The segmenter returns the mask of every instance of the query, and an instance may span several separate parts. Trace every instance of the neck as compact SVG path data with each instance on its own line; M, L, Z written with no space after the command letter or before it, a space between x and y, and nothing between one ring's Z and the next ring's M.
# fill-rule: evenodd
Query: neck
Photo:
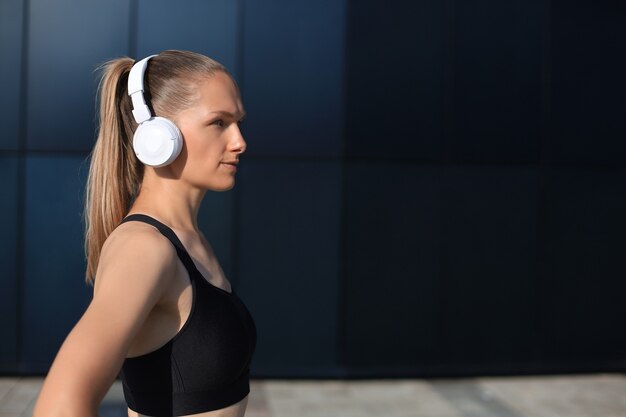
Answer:
M158 176L153 170L146 170L140 191L130 210L130 213L141 213L153 216L167 225L175 229L198 231L197 216L205 191L176 179Z

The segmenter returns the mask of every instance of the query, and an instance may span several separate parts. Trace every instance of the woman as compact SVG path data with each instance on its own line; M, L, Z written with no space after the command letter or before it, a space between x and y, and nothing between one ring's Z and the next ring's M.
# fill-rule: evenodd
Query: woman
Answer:
M197 213L206 190L223 191L234 187L237 162L247 147L239 127L244 111L237 85L223 66L207 57L190 52L166 51L135 63L130 58L119 58L106 63L100 86L100 124L98 138L92 153L85 212L86 228L87 280L95 286L93 300L60 349L45 380L34 411L35 417L74 416L95 416L100 402L118 375L122 378L129 416L165 416L242 417L245 412L249 390L249 367L256 343L256 329L251 316L226 279L210 246L197 227Z

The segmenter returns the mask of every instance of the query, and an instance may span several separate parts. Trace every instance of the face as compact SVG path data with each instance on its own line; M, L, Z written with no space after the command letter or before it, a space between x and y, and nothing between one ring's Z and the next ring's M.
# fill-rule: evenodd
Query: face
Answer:
M246 150L246 144L240 130L240 124L245 114L238 90L229 76L222 72L218 72L198 84L198 97L192 106L180 112L174 119L183 136L184 144L180 155L171 165L177 177L197 188L219 191L229 190L234 186L239 156Z

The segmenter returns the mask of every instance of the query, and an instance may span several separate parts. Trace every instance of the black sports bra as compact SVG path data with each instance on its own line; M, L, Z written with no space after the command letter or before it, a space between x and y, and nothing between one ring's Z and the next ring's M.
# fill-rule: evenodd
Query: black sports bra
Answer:
M125 359L120 373L125 399L129 408L141 414L157 417L166 417L194 414L223 408L242 400L249 392L249 378L250 364L256 345L256 327L250 313L234 291L229 292L211 284L201 275L188 253L176 235L170 228L150 216L134 213L121 221L141 221L156 227L174 246L180 259L189 273L193 291L191 312L180 331L164 345L156 350L140 356Z

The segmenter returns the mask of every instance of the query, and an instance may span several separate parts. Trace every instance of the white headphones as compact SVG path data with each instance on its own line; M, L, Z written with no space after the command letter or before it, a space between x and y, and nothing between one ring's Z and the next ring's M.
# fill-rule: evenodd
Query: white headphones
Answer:
M134 118L139 125L134 134L133 141L133 149L138 159L147 166L161 167L169 164L175 160L180 153L183 141L181 132L173 122L165 118L152 116L143 94L144 90L144 76L149 59L157 55L151 55L133 65L128 78L128 93L132 100Z

